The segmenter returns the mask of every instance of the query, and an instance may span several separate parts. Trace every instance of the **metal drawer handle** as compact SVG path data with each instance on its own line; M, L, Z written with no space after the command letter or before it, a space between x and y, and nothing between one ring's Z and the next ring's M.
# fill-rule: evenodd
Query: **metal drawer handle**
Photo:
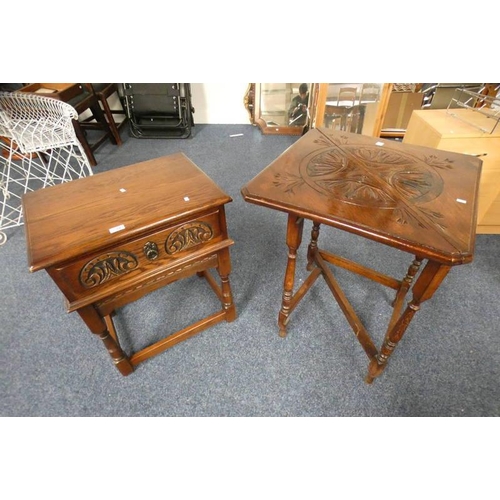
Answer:
M144 245L143 250L144 253L147 259L152 261L153 260L157 259L159 255L159 252L157 244L149 241Z

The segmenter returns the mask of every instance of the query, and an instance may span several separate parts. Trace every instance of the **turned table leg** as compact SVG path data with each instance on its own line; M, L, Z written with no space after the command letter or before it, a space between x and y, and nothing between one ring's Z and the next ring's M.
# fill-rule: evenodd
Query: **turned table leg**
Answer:
M279 334L282 338L286 336L286 326L288 322L293 291L295 276L296 261L297 251L301 243L303 230L304 219L293 214L289 214L288 218L286 242L288 249L288 258L284 281L284 287L282 299L282 304L278 319Z
M451 268L451 267L433 261L429 261L416 281L412 291L413 297L403 313L396 322L393 328L388 331L386 335L379 353L373 358L369 365L366 380L367 383L372 383L375 378L381 375L387 364L388 359L403 336L413 317L420 308L421 303L431 298Z
M110 333L105 322L92 305L90 305L77 310L78 313L89 329L101 339L113 360L113 362L122 375L126 376L134 371L133 365L131 364L130 360Z
M423 259L416 256L414 260L408 269L406 276L402 279L401 285L397 291L396 296L392 305L393 307L393 312L387 330L388 333L392 329L398 318L400 317L403 304L405 298L407 293L411 287L413 280L419 269Z
M223 307L226 313L226 321L230 322L236 319L236 309L233 300L231 288L229 280L229 276L231 268L229 249L225 248L218 253L218 272L221 282L221 286L223 303Z
M308 247L307 256L307 265L306 269L309 271L312 271L314 264L314 260L317 250L318 252L318 247L317 242L319 237L320 227L320 223L313 222L313 227L311 231L311 240Z

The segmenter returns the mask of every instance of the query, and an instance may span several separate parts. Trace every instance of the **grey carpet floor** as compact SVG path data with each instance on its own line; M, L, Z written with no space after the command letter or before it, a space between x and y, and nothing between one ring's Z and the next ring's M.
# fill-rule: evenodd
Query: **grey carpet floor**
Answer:
M45 272L28 273L24 227L8 230L8 242L0 248L0 275L1 381L0 412L2 416L384 416L500 416L500 269L500 235L478 235L474 263L454 268L432 300L423 305L391 359L386 372L369 387L364 381L368 360L323 280L319 280L291 316L288 337L279 338L276 324L286 261L285 231L286 215L243 202L239 189L298 139L290 136L264 136L252 125L195 125L191 139L140 140L129 137L125 128L121 133L125 143L119 147L107 143L97 150L95 173L182 151L234 199L227 207L228 230L235 243L231 249L232 267L231 281L238 317L234 323L221 323L139 365L131 376L121 377L98 338L89 333L77 314L66 314L60 292ZM115 321L126 349L138 349L220 308L204 281L193 277L155 292L119 310ZM321 246L401 279L413 257L327 227L320 236ZM340 270L335 273L378 346L388 319L391 296L388 289ZM305 253L311 222L305 224L304 241L299 252L297 283L305 278Z

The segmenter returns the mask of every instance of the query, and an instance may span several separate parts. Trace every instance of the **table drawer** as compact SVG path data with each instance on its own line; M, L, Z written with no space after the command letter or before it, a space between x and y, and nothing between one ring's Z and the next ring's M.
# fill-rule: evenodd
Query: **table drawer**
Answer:
M221 228L220 223L219 211L215 211L208 214L182 222L148 235L139 237L135 240L116 243L114 247L101 251L58 268L49 269L49 273L70 302L85 297L108 290L111 294L125 287L140 275L142 278L173 266L181 259L188 257L190 253L215 244L226 238L225 228Z

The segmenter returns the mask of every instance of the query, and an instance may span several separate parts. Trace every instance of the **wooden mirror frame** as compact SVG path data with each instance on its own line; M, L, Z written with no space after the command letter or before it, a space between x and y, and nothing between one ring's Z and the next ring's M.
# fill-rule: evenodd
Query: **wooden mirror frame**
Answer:
M244 105L249 115L250 122L260 128L263 134L276 135L302 135L306 128L315 128L324 126L324 119L328 88L329 83L311 83L309 91L309 118L305 125L301 127L279 126L270 126L261 116L261 83L250 83L244 98ZM380 137L381 132L387 109L393 85L390 83L384 83L381 90L379 104L374 122L374 126L369 135L376 137Z
M255 125L255 108L254 110L255 102L255 83L249 83L244 98L244 106L248 113L250 122L253 125Z
M319 83L314 85L312 93L311 91L312 101L310 107L311 119L310 128L316 128L324 126L324 120L328 88L329 83ZM384 83L381 90L379 104L374 122L373 129L370 134L364 134L376 137L380 137L380 135L393 85L392 83Z
M309 119L304 126L290 126L280 125L276 126L270 125L261 117L262 112L261 99L262 83L250 83L244 98L244 104L249 116L251 123L258 126L264 135L302 135L305 128L309 126ZM309 95L312 95L315 84L310 83ZM311 96L309 99L309 103L311 103Z

